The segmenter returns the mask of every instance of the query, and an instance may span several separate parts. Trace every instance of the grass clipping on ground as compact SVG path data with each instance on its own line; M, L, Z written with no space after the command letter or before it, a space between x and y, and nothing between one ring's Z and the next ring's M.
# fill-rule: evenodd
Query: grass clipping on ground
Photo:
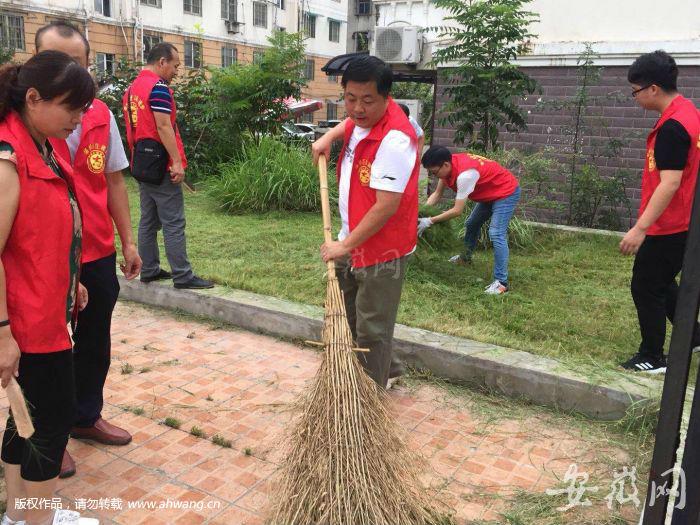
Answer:
M409 452L400 429L389 410L388 397L364 371L356 355L342 295L333 265L329 262L324 324L322 334L325 351L320 368L308 391L300 399L300 415L291 428L288 454L281 466L280 485L275 497L270 522L274 525L424 525L440 523L440 519L432 509L429 495L421 486L418 478L424 463L418 455ZM330 236L330 213L324 208L324 226L328 240ZM320 184L324 187L324 175Z

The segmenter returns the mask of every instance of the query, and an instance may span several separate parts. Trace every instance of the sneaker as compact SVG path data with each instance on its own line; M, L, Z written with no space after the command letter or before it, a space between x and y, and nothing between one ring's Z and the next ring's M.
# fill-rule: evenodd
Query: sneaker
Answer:
M666 372L667 363L665 355L660 358L657 358L644 355L637 353L626 362L621 364L622 367L627 370L637 372L642 372L650 374L662 374Z
M471 258L468 258L461 254L457 254L459 255L455 255L449 259L449 262L454 264L461 265L466 265L471 264L472 261Z
M0 525L26 525L26 523L24 520L16 521L13 520L8 517L6 513L2 516L2 520L0 520Z
M190 280L182 283L175 283L174 287L178 289L208 289L214 287L214 283L196 276L193 276Z
M139 280L144 283L148 283L160 280L167 280L172 278L172 274L166 270L160 269L159 273L153 276L146 277L142 275Z
M496 280L485 289L485 293L491 295L498 295L505 294L509 289L508 287L497 280Z

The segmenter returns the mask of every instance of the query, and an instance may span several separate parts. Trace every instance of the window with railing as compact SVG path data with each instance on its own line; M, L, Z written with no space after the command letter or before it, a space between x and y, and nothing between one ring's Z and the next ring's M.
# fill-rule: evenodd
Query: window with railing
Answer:
M94 0L94 4L95 12L102 15L106 17L111 17L111 5L110 0Z
M185 67L192 68L200 68L202 65L202 46L200 42L191 41L185 40L184 44L185 52Z
M222 46L222 67L228 67L232 65L237 62L237 50L235 47L227 46Z
M305 62L304 78L307 80L314 80L315 74L315 63L313 59L307 59Z
M114 74L115 55L113 54L97 52L95 56L95 63L96 71L98 79Z
M367 15L371 14L371 0L356 0L356 15Z
M228 20L233 22L237 21L237 5L236 0L221 0L221 18L224 20Z
M307 37L311 38L315 38L316 34L316 15L310 14L308 13L304 13L302 21L302 26L303 32Z
M259 27L268 28L268 22L267 20L268 16L267 3L261 2L253 2L253 24L255 27Z
M146 58L154 46L164 41L163 40L162 36L155 35L143 34L143 46L144 58Z
M162 0L140 0L141 5L144 5L158 8L162 8Z
M337 109L338 105L336 103L332 102L327 102L327 120L336 120L337 118Z
M18 15L4 14L0 14L0 42L2 42L3 46L10 49L25 50L25 43L24 20L22 16Z
M332 42L336 42L336 43L340 41L340 22L333 20L329 20L329 41Z
M200 16L202 15L202 0L183 0L183 9L186 14L190 14Z

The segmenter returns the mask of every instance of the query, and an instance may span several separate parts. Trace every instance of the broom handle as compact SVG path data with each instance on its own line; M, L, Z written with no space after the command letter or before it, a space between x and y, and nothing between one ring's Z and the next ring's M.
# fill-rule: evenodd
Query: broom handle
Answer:
M320 155L318 161L322 211L324 236L324 242L332 242L332 232L331 215L329 199L327 168L327 163L325 155ZM328 279L335 277L335 263L331 260L327 262Z
M25 398L21 389L13 376L6 387L6 391L17 430L20 437L27 439L33 435L34 431L34 427L30 416L28 410Z

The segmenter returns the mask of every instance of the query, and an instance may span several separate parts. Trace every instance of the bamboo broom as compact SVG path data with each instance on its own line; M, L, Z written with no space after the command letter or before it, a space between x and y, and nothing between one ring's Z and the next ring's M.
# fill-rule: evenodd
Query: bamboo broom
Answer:
M300 415L293 425L289 439L289 452L281 467L279 491L275 493L271 517L268 522L274 525L421 525L443 523L431 508L429 495L420 487L418 476L423 463L418 456L410 454L388 407L388 397L365 372L357 358L333 261L327 262L327 290L323 331L324 355L318 372L309 389L299 400ZM332 239L326 163L325 157L320 156L319 167L324 235L326 243Z

